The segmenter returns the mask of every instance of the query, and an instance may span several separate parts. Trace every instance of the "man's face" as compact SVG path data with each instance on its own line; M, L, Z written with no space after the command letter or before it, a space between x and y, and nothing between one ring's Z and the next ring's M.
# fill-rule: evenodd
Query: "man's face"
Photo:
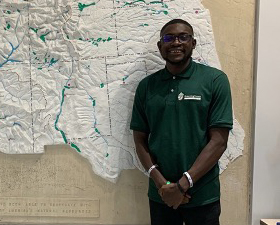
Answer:
M192 38L189 41L185 42L180 42L179 38L177 37L174 41L166 42L164 42L163 37L158 43L158 47L162 57L165 60L169 63L175 65L184 65L192 55L192 52L196 45L196 40ZM185 35L193 35L193 33L190 27L184 24L178 23L176 24L172 24L166 27L163 31L161 35L161 38L165 35L175 35L175 36L187 34Z

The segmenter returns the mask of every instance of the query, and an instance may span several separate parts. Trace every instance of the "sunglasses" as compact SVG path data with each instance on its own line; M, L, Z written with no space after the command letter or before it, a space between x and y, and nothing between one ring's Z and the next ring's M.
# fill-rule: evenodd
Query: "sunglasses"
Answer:
M164 43L170 43L174 42L178 37L179 42L182 43L186 43L190 41L191 39L192 41L193 35L187 34L181 34L177 35L165 34L167 35L163 35L161 38L161 41L162 39Z

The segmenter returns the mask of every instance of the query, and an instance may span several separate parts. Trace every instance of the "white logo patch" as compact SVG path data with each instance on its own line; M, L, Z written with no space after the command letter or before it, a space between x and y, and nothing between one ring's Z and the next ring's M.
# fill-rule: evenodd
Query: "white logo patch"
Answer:
M201 96L193 95L185 95L184 98L184 100L194 100L201 101Z
M178 96L178 99L179 101L184 100L192 100L201 101L201 96L195 95L186 95L181 92Z

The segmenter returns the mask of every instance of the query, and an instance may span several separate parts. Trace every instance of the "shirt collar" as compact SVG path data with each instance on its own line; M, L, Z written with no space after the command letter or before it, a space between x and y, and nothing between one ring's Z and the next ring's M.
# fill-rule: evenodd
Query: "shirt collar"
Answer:
M189 64L180 74L174 75L168 71L169 70L165 67L163 71L162 78L162 80L166 80L170 79L174 76L182 78L190 78L193 73L195 64L192 59L192 57Z

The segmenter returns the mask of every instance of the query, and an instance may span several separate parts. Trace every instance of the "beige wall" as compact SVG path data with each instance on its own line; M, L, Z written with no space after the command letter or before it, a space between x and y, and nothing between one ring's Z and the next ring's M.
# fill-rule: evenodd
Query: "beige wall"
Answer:
M221 176L222 188L222 205L223 209L222 216L222 225L243 225L247 224L250 217L249 211L250 195L250 181L251 159L250 153L251 149L251 118L252 106L253 54L254 40L255 0L203 0L204 6L210 10L218 55L223 69L228 74L231 84L233 97L235 116L245 131L245 139L243 156L239 158L233 163L228 168Z
M87 160L77 154L73 149L66 145L60 145L56 146L47 146L43 155L7 155L0 152L0 223L13 222L29 223L33 222L37 224L42 223L58 223L62 222L68 224L72 223L79 224L149 224L149 217L147 193L147 178L139 170L128 170L123 172L117 184L109 182L93 174L91 166ZM78 204L85 203L87 200L92 201L99 209L94 218L77 218L77 213L61 213L61 209L82 209ZM50 205L50 199L60 199L64 205L55 207ZM25 213L12 212L12 210L25 208L33 211L29 213L29 216ZM79 200L76 206L67 206L73 198ZM37 209L44 210L54 210L54 212L36 212ZM38 203L32 206L25 206L29 203ZM97 212L94 207L93 212ZM6 208L4 212L1 209ZM6 204L4 208L2 204ZM56 212L59 217L56 217Z
M70 223L137 224L149 224L149 218L147 193L147 178L136 170L124 171L118 183L112 184L94 175L88 162L67 146L52 146L47 148L44 155L10 155L0 154L0 223L13 222L34 223L56 223L61 222ZM249 211L249 194L250 156L252 77L253 53L254 11L254 0L204 0L203 4L210 10L218 54L224 71L228 74L232 87L235 115L246 132L244 155L236 160L221 176L222 184L222 225L248 225ZM96 218L75 219L75 213L61 214L59 218L54 216L58 208L54 208L54 212L40 212L36 218L36 208L52 208L48 206L29 206L31 216L14 217L12 212L7 211L22 207L27 201L48 204L51 198L56 198L66 200L63 204L67 204L67 199L81 199L80 203L88 199L93 201ZM1 212L1 201L6 204L6 213ZM14 205L10 205L6 197L13 200ZM17 207L15 203L22 203Z

